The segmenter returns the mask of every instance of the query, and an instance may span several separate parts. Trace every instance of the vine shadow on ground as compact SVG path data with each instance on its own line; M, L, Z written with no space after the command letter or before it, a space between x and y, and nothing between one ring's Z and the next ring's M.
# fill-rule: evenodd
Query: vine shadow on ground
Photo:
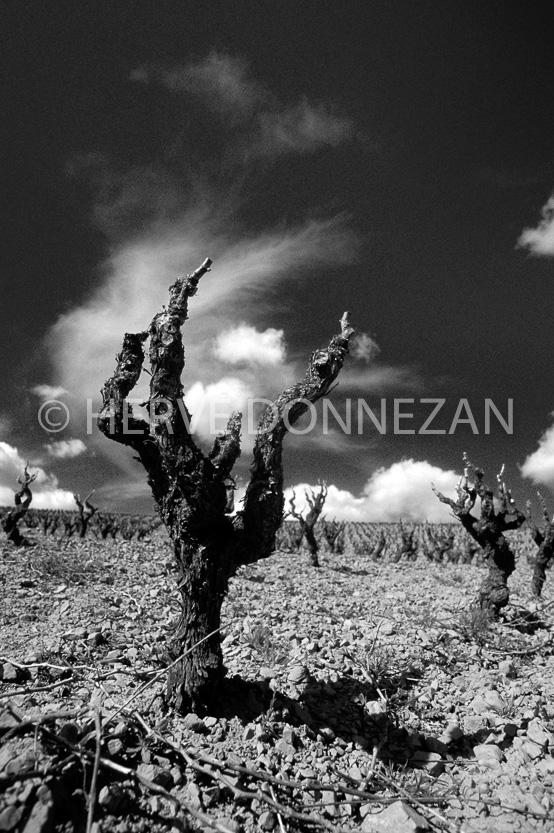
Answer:
M275 741L281 738L284 723L301 730L301 734L324 749L332 744L345 751L350 747L364 750L370 759L375 748L379 760L406 766L419 767L412 761L414 753L421 745L418 733L401 726L396 713L396 704L391 708L379 696L374 685L345 674L332 682L313 680L296 690L295 696L270 688L268 680L250 682L236 675L225 680L211 714L229 719L236 716L244 725L261 718L266 726L272 726ZM411 682L405 688L392 693L392 702L407 695Z

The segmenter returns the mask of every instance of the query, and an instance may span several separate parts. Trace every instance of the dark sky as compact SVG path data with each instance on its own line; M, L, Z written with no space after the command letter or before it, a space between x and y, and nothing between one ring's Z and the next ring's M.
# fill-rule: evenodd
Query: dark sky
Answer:
M326 480L335 486L329 511L360 518L430 517L434 506L429 481L451 488L463 451L493 474L502 462L521 504L539 486L550 498L554 477L552 300L554 296L554 229L547 205L554 186L552 41L554 6L530 2L261 2L112 3L3 3L0 12L3 89L3 298L1 306L0 498L8 503L21 460L41 467L35 504L65 505L68 492L96 489L99 503L132 512L152 507L140 468L124 450L86 430L85 404L114 370L113 358L125 329L146 328L175 276L192 270L208 255L215 263L190 308L184 385L197 405L224 388L240 398L273 396L300 374L308 354L331 337L345 308L362 336L331 400L339 412L362 397L374 409L386 398L388 421L385 435L366 424L362 434L322 433L320 417L309 435L287 438L286 485ZM37 423L41 400L66 402L72 418L63 432L49 433ZM505 416L513 399L513 435L492 418L490 434L485 434L484 401L489 398ZM422 398L446 400L432 427L448 433L424 435L417 433L432 406ZM394 398L415 399L399 407L415 416L402 422L416 434L393 433ZM463 422L448 434L461 399L467 399L479 433ZM250 456L247 440L239 473L244 483ZM366 362L370 335L381 351Z

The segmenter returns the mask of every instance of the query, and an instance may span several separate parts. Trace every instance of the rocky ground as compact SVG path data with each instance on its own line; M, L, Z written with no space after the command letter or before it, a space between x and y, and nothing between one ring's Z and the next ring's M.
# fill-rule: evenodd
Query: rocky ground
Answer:
M434 565L420 558L412 563L373 562L362 555L321 553L321 568L309 567L306 554L279 553L242 571L233 581L223 616L223 646L228 681L212 714L177 716L165 708L162 655L168 627L177 608L170 548L160 532L151 541L131 542L47 538L31 530L32 547L17 550L0 541L0 831L86 833L184 830L259 831L357 830L408 833L431 830L498 833L554 830L554 663L553 648L554 576L550 575L540 604L530 598L530 568L523 557L511 579L512 599L503 621L492 624L470 608L484 571L476 566Z

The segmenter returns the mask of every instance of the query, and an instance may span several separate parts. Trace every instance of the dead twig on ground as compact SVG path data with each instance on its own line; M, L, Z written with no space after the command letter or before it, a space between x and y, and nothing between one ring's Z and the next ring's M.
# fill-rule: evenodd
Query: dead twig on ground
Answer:
M31 687L3 693L0 693L0 699L4 699L16 696L20 696L38 692L49 691L57 687L68 684L73 679L73 675L57 681L48 685L42 686Z
M91 783L88 799L88 808L86 828L86 833L91 833L93 824L97 797L97 781L100 764L102 735L102 718L101 711L97 708L95 711L95 722L96 746L94 762Z

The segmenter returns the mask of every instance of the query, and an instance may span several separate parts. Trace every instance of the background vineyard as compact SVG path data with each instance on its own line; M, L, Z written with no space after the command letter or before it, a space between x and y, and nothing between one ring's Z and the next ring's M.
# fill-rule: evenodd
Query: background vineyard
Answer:
M420 559L441 563L473 563L479 566L482 562L481 554L460 525L445 523L367 522L341 522L322 520L315 527L316 539L323 557L332 557L335 552L369 557L382 562L414 561ZM99 539L124 540L147 540L154 534L165 535L160 519L155 515L139 515L99 512L91 520L87 530L87 537ZM75 511L30 509L20 525L22 531L32 540L34 530L54 538L64 539L79 536L79 513ZM303 550L300 523L286 519L277 534L276 550L291 552ZM526 528L508 534L517 558L531 559L536 551L530 531ZM6 507L0 507L0 520L10 510Z
M152 534L163 522L155 515L136 515L105 512L99 512L93 516L88 524L87 531L88 536L101 539L143 540ZM59 538L68 538L79 535L80 521L79 512L70 510L43 510L30 508L19 525L23 533L35 530L41 531L44 535ZM0 507L0 523L11 507Z
M446 523L360 522L345 522L335 545L335 551L356 556L369 556L374 560L395 562L403 560L414 561L418 559L448 563L473 563L479 566L482 562L481 552L460 525ZM291 521L285 521L280 528L277 538L276 549L286 552L302 549L299 523ZM524 558L529 561L536 552L536 546L533 542L530 531L526 528L508 534L517 559ZM325 534L325 521L315 526L316 537L323 557L333 555ZM411 539L412 547L407 552L404 546L407 536ZM384 538L384 545L380 552L378 544ZM451 540L453 546L447 547Z

